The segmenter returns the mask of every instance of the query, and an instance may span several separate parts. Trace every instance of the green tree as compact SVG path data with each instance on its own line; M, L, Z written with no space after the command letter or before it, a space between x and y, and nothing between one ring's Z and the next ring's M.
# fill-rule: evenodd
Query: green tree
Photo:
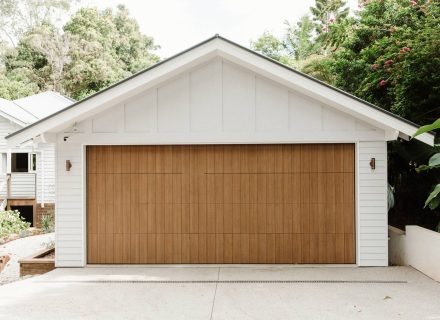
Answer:
M124 6L119 6L116 11L109 9L101 11L95 8L82 8L70 18L61 31L49 22L45 22L24 33L15 48L10 48L4 55L4 79L21 79L25 83L33 83L31 92L35 94L35 86L39 87L37 91L54 90L78 99L94 93L138 71L159 61L159 57L153 53L157 47L154 43L153 39L142 34L136 21L130 17L128 10ZM4 89L0 96L5 97L10 96Z
M154 43L153 39L142 34L136 21L130 17L127 9L123 6L119 6L115 14L111 9L100 11L94 8L84 8L77 12L64 27L64 31L77 39L70 51L71 62L67 67L64 82L66 90L75 98L79 99L98 91L138 71L159 61L159 57L152 52L158 48Z
M314 22L315 31L317 35L316 42L321 44L324 49L328 44L330 38L329 33L331 26L346 19L349 13L349 9L346 5L346 1L340 0L315 0L315 5L309 8Z
M23 34L29 31L45 22L54 23L60 19L62 15L69 11L72 5L80 1L70 0L0 0L0 38L8 41L10 45L15 46L17 42Z
M39 92L39 89L37 85L29 80L27 77L11 76L9 78L2 74L0 74L0 97L5 99L12 100L17 99L21 97L32 95Z
M285 58L287 54L286 50L285 45L282 40L279 39L268 31L266 31L255 41L251 41L251 48L256 51L272 59L277 61L281 61Z
M287 26L288 26L286 38L286 45L290 54L294 56L295 60L300 61L304 60L317 51L317 45L313 37L313 31L315 27L313 23L310 19L308 15L304 15L295 25L286 22Z
M338 87L402 116L419 123L430 122L440 117L440 59L438 53L440 49L440 31L438 20L440 13L440 3L435 1L414 1L410 2L405 0L374 0L368 2L351 28L349 37L345 40L340 49L331 58L330 70L335 76L334 84Z

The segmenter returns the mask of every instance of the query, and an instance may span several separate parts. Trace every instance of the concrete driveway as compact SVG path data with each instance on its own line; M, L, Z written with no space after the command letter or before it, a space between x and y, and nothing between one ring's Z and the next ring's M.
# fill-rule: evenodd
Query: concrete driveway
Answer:
M92 267L77 269L58 269L45 275L5 285L0 287L0 319L192 319L376 319L440 319L440 284L428 278L414 269L405 267L373 268L336 267L255 266L150 266L146 267Z

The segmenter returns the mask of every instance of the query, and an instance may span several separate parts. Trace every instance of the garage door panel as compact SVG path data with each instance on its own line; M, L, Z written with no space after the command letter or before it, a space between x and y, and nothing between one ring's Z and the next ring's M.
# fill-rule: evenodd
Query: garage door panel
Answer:
M294 264L300 263L303 261L302 258L302 234L297 233L293 233L292 236L292 263L296 263Z
M345 237L345 241L344 245L345 247L345 251L344 258L345 258L344 262L347 263L353 263L354 260L355 262L355 249L354 245L355 241L355 234L353 233L347 233L343 236Z
M87 148L87 172L88 194L87 211L88 263L355 263L354 188L354 145L233 145L197 146L99 146Z
M325 263L332 263L337 260L336 259L335 256L336 252L335 243L335 234L328 234L328 233L324 235L325 237Z
M308 234L312 231L309 230L311 229L310 222L310 205L311 204L303 202L305 203L300 203L300 233L307 234Z
M165 231L165 207L164 203L156 203L155 209L156 213L156 233L159 234L163 234Z
M325 211L324 209L325 215L326 226L325 231L327 233L336 233L337 231L337 227L341 226L340 225L337 221L337 211L339 214L340 210L337 210L336 204L332 203L325 203Z
M173 261L174 261L174 254L172 253L176 253L178 252L178 248L174 247L173 238L173 234L165 234L164 237L164 262L168 264L169 263L173 263ZM176 260L175 264L176 263L178 263Z

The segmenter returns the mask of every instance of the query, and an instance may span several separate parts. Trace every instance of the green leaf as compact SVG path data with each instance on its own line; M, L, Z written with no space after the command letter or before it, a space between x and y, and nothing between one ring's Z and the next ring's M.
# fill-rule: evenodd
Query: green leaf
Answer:
M440 204L440 197L436 196L438 197L436 197L430 201L429 206L429 207L431 210L435 210Z
M388 182L387 194L388 192L388 202L387 200L388 206L388 212L392 207L393 209L395 201L394 198L394 187L392 187Z
M427 165L420 165L420 166L416 168L416 172L426 171L427 170L432 169Z
M426 200L425 203L424 208L425 208L429 205L431 201L437 197L440 192L440 184L437 184Z
M438 153L434 154L434 155L430 157L429 162L430 163L428 163L430 167L432 167L440 165L440 153Z
M440 119L437 119L434 123L420 127L412 137L412 139L416 137L417 136L430 131L435 130L440 128Z

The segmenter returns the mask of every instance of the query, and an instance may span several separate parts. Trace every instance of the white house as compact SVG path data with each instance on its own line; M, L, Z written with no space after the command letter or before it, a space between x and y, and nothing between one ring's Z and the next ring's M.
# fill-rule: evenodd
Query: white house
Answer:
M89 264L182 263L341 263L362 266L384 266L388 265L387 210L387 141L410 137L419 126L357 98L278 63L217 35L212 38L8 136L8 145L14 146L30 139L56 143L57 154L56 189L56 267L85 266ZM432 145L435 136L428 133L416 138Z
M31 96L11 101L0 98L0 194L1 200L0 209L3 210L7 208L19 210L22 216L33 225L39 225L41 214L53 212L55 199L55 144L41 143L36 147L31 140L11 148L7 145L6 136L72 104L74 101L54 92L48 91Z

